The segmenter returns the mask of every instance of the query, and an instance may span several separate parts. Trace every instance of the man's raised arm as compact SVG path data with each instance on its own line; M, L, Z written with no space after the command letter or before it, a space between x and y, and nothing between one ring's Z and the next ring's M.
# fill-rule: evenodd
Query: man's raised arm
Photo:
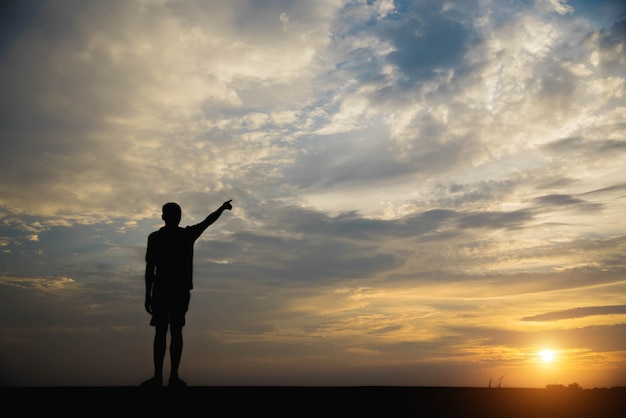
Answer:
M203 231L216 221L220 217L224 210L232 210L232 199L225 202L216 210L212 213L207 216L199 225L201 225Z

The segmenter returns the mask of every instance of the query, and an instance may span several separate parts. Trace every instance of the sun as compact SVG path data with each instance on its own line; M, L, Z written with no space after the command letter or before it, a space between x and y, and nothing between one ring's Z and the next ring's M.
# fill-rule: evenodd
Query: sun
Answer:
M544 363L550 363L554 361L556 354L553 350L546 349L539 352L538 354L541 359Z

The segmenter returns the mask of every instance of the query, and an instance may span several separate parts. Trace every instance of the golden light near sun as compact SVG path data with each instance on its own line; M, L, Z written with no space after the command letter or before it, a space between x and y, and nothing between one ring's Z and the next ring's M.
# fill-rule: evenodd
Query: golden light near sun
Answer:
M539 358L545 363L550 363L555 360L556 353L552 350L547 349L540 351L538 354Z

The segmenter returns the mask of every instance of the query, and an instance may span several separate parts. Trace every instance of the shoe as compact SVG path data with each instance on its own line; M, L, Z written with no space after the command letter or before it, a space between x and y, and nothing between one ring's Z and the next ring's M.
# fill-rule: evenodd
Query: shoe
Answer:
M186 382L177 377L173 378L170 378L168 384L169 387L185 387L187 386Z
M161 387L163 383L162 384L162 379L156 378L157 377L152 377L152 378L145 381L141 383L140 387Z

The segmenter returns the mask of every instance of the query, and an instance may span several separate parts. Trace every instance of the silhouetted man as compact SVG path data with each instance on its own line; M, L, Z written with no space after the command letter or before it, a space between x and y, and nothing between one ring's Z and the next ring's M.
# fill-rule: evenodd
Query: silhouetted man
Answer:
M182 330L185 323L185 316L188 310L190 298L190 291L193 287L192 276L194 243L206 229L220 217L223 211L232 209L231 200L228 201L198 224L183 228L179 226L182 213L180 206L175 203L166 203L162 208L162 218L166 225L149 235L146 255L145 288L145 310L153 316L149 324L155 327L155 335L153 348L154 376L141 384L144 386L163 386L163 366L166 349L166 338L169 326L171 339L170 348L171 371L168 386L186 386L185 382L179 378L178 372L183 346Z

